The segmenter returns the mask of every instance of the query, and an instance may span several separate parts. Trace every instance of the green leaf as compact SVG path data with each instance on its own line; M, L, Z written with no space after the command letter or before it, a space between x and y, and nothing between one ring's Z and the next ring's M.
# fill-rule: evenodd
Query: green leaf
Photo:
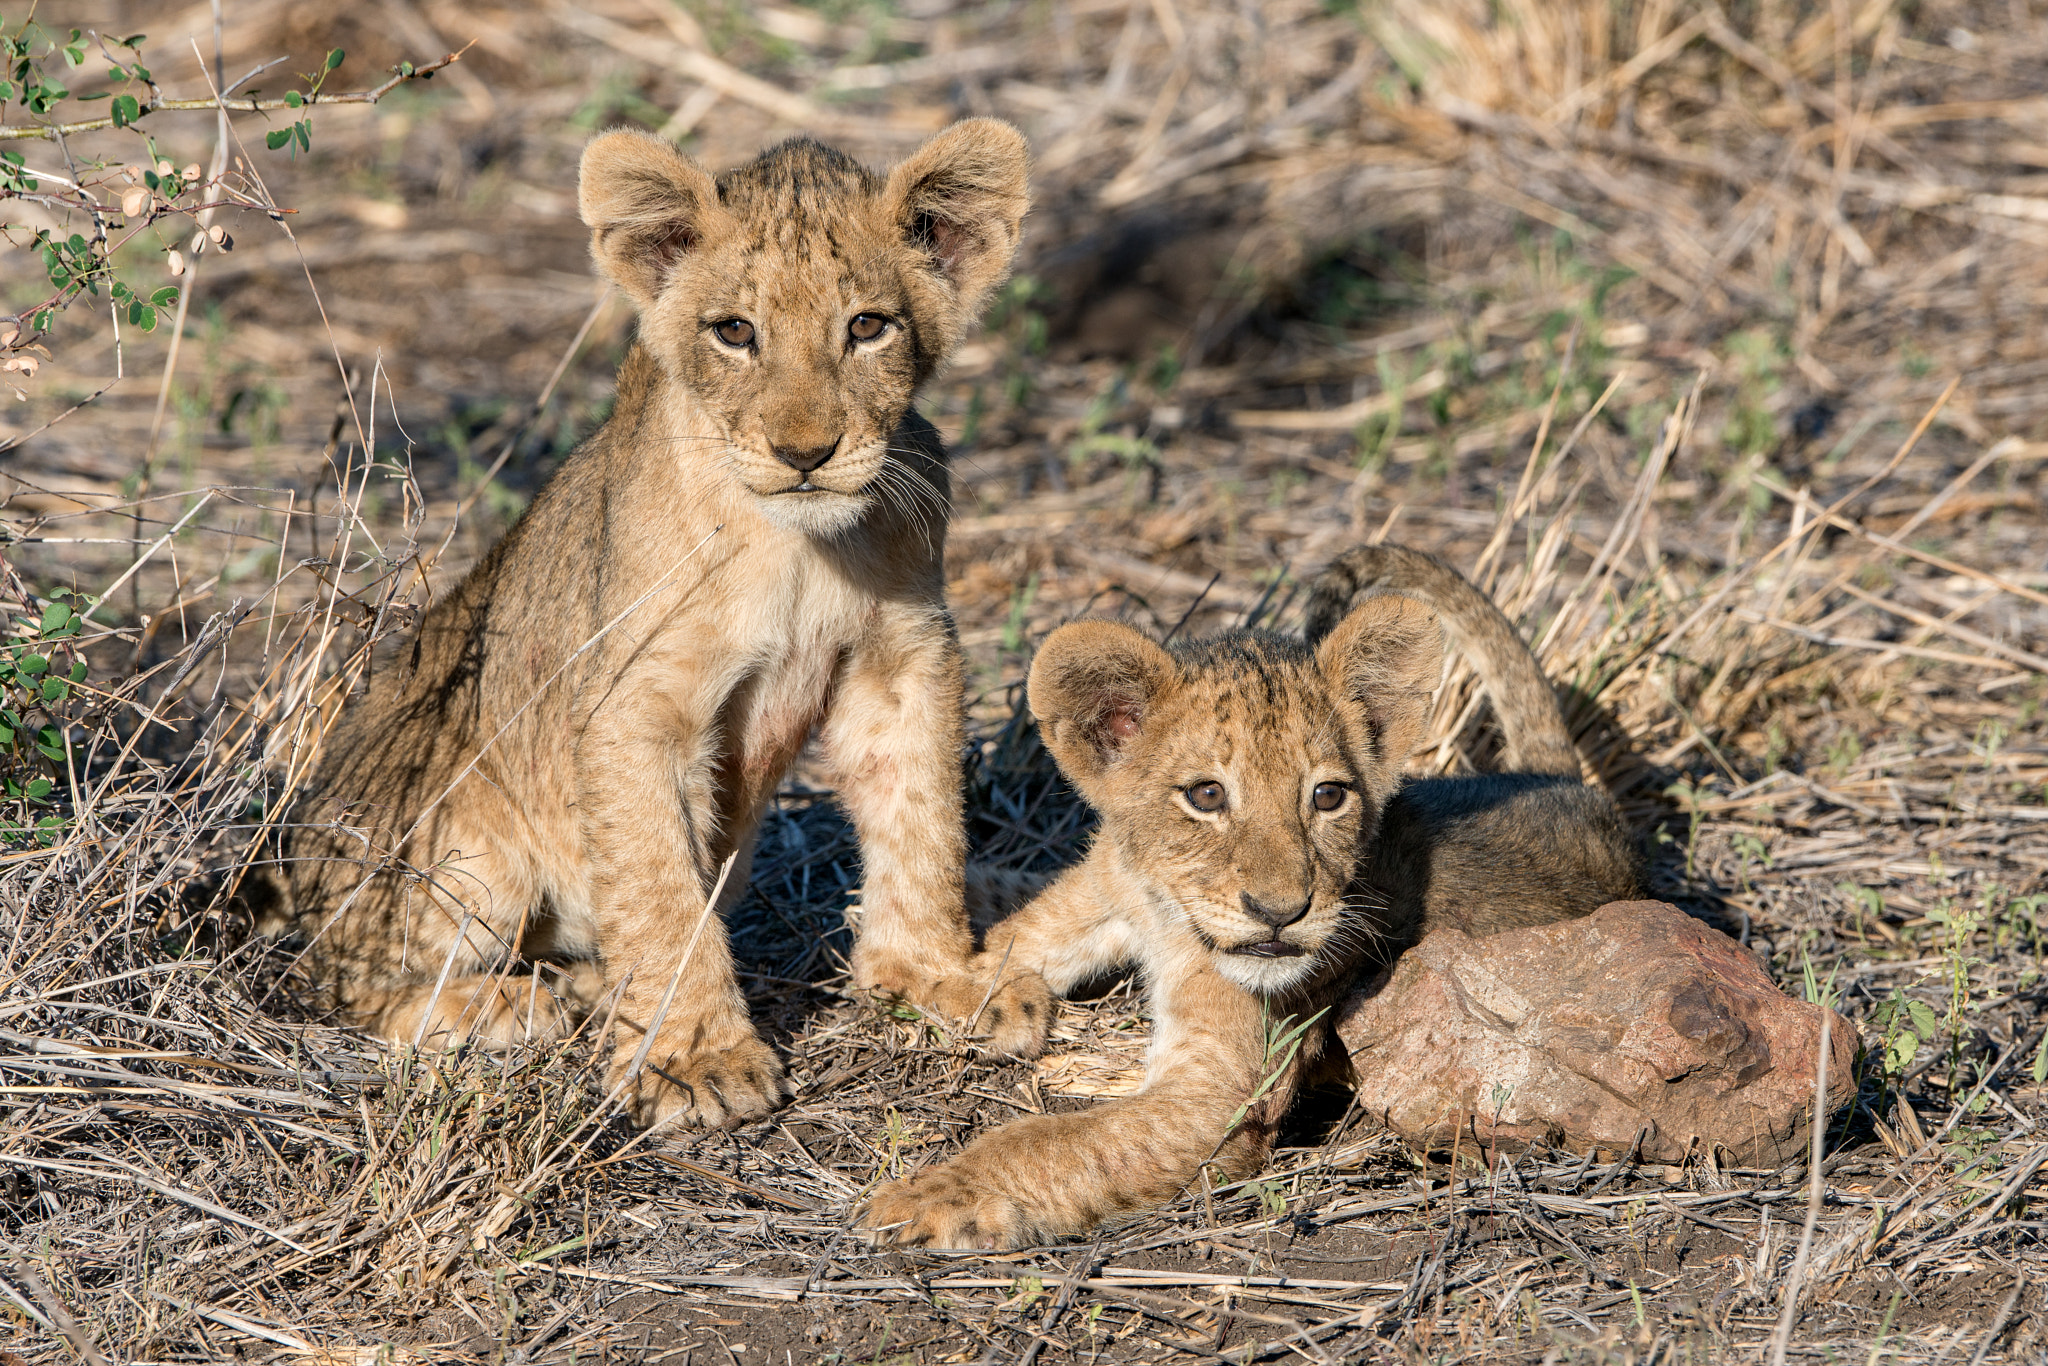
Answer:
M16 665L19 672L32 678L41 676L47 672L49 666L47 658L38 654L29 654L22 657Z
M2032 1075L2037 1085L2048 1082L2048 1032L2045 1032L2032 1064Z
M1924 1037L1931 1037L1938 1033L1939 1027L1938 1019L1930 1007L1916 1000L1907 1002L1907 1009L1914 1028Z
M140 307L140 315L135 324L145 333L154 331L158 322L157 311L153 308L145 305Z
M115 98L109 110L116 128L125 127L140 117L141 111L140 102L132 95L124 94Z
M291 140L293 135L290 129L279 129L268 132L265 137L267 147L271 150L278 150L282 148Z
M1893 1072L1901 1071L1913 1060L1920 1046L1920 1039L1910 1031L1903 1031L1891 1038L1886 1047L1887 1070Z
M127 312L128 321L133 325L139 325L142 311L145 306L138 299L130 302Z
M74 254L84 254L87 249L87 240L80 234L73 233L68 240L67 244Z
M27 783L24 790L24 794L31 802L40 802L46 799L54 788L52 780L47 777L37 777Z
M154 307L163 308L176 303L179 295L179 289L175 286L165 286L154 291L151 295L149 301Z
M310 123L306 121L301 121L293 125L301 150L310 151Z
M296 91L288 91L283 98L288 107L296 109L302 107L304 100L300 93Z
M68 696L70 685L66 679L52 676L42 682L41 695L44 702L53 703L61 700Z
M14 745L16 738L16 732L12 729L0 724L0 748L10 748Z
M343 63L345 56L344 49L336 48L329 52L326 59L325 68L328 72L336 69Z
M62 763L66 756L62 733L54 726L44 726L37 732L36 747L44 756L57 763Z
M51 602L44 610L41 617L41 630L46 634L61 629L73 619L72 609L66 604L59 602Z
M75 683L84 681L88 673L88 666L86 660L80 659L75 661L70 670L68 675L71 681Z

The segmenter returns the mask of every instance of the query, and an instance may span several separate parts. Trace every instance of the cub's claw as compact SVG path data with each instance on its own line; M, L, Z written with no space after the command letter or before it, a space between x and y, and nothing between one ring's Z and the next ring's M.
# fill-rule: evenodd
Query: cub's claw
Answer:
M870 1201L863 1221L884 1244L963 1250L1007 1250L1031 1244L1033 1228L1025 1209L1016 1201L949 1165L880 1187Z
M650 1053L627 1096L630 1115L637 1127L732 1127L767 1115L787 1100L791 1090L781 1063L770 1048L758 1038L747 1038L723 1048L664 1054L658 1044ZM613 1067L612 1085L616 1086L630 1065L633 1050L625 1050Z

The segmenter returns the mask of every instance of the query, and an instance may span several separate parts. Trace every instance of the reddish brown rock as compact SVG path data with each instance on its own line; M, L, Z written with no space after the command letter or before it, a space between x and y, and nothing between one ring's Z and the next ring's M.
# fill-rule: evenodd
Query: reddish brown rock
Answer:
M1619 1156L1641 1135L1640 1159L1673 1164L1713 1146L1724 1165L1771 1166L1802 1153L1810 1132L1822 1019L1830 1016L1829 1110L1852 1097L1859 1036L1843 1017L1784 995L1743 947L1666 903L1610 903L1584 919L1475 939L1453 929L1433 933L1342 1006L1336 1029L1351 1052L1361 1107L1422 1150L1517 1150L1535 1141Z

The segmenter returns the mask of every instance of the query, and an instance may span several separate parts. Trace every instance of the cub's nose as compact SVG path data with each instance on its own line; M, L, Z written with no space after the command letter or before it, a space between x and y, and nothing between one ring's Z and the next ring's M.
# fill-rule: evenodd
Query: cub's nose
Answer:
M1241 905L1249 916L1272 927L1277 930L1302 918L1310 907L1310 898L1305 896L1294 902L1276 902L1262 901L1247 892L1240 892Z
M836 451L839 441L838 437L828 444L802 448L777 445L771 447L774 456L782 463L801 473L807 474L827 462Z

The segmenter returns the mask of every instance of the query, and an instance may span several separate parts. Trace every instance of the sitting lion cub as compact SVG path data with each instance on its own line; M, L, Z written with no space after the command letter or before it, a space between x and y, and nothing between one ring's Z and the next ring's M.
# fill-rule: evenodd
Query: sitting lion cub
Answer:
M1578 759L1550 686L1507 618L1454 570L1414 550L1382 545L1352 550L1314 583L1305 645L1270 633L1243 630L1164 649L1124 625L1083 621L1050 634L1027 680L1030 706L1061 769L1102 817L1091 853L1014 916L993 926L980 961L989 977L1037 974L1061 994L1109 969L1136 964L1148 989L1154 1032L1142 1090L1085 1111L1023 1118L977 1140L951 1163L880 1189L866 1218L904 1244L1007 1248L1089 1229L1106 1217L1172 1199L1207 1165L1225 1178L1247 1176L1261 1165L1301 1069L1322 1044L1319 1025L1293 1053L1288 1034L1329 1007L1356 976L1442 924L1477 935L1564 919L1638 895L1637 858L1610 798L1580 783ZM1434 607L1491 692L1506 737L1505 773L1403 781L1403 762L1421 739L1442 656ZM1042 1050L1045 1020L998 1020L997 1046L1030 1057Z
M626 131L598 137L582 156L579 199L598 266L639 306L639 341L623 365L612 418L566 462L520 522L375 673L327 739L317 789L342 822L304 827L294 844L291 901L312 970L347 1016L387 1038L442 1044L543 1034L612 990L620 1040L612 1072L641 1122L727 1123L764 1114L786 1094L782 1065L749 1021L719 915L744 889L756 826L782 775L815 729L861 840L866 918L851 966L855 988L969 1017L983 1004L963 902L961 657L941 593L948 478L941 441L910 404L1008 271L1027 205L1025 141L1006 123L970 119L939 133L884 179L817 142L797 138L715 178L661 139ZM996 1002L1010 1019L1039 1013L1027 982ZM537 961L567 971L512 973Z

